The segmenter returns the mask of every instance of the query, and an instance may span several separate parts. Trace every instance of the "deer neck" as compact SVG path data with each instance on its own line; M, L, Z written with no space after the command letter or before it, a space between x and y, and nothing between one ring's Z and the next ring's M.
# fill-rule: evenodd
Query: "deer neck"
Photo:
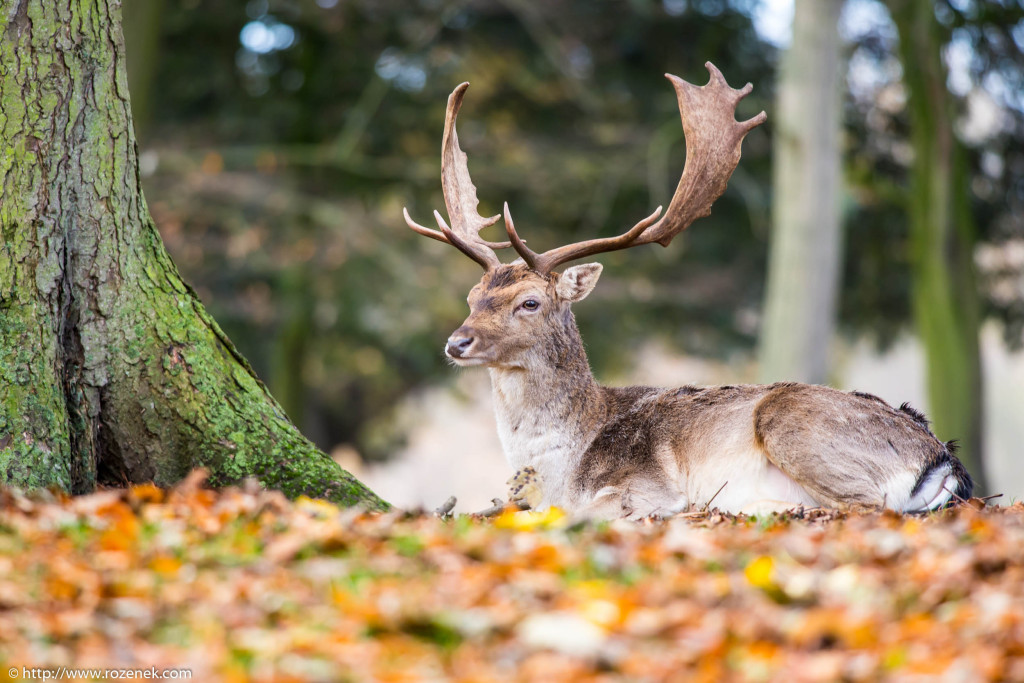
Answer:
M556 470L571 469L586 450L604 419L605 407L602 392L592 374L573 315L568 311L554 332L532 350L520 367L490 367L498 431L508 462L516 470L529 466L535 467L547 483L568 480ZM558 504L556 499L548 504Z

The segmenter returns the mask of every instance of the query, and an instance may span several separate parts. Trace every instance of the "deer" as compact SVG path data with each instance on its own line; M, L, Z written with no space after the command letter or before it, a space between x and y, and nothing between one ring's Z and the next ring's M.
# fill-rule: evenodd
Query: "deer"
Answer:
M468 292L469 315L447 340L443 353L457 366L489 369L498 434L507 461L517 474L511 482L532 491L532 508L556 508L585 519L662 518L712 505L724 512L780 512L802 507L849 509L864 506L917 514L942 508L971 497L972 479L955 453L955 442L941 442L932 432L925 416L905 403L897 409L872 394L794 382L754 385L660 387L604 387L594 379L571 307L591 294L603 269L601 263L565 264L599 254L654 243L664 246L697 219L709 215L740 160L743 138L767 119L765 111L741 123L735 119L736 106L753 88L732 89L716 66L706 62L710 82L699 87L669 73L681 115L686 152L683 173L663 217L661 206L619 236L592 239L535 253L517 233L506 201L501 215L483 217L456 130L456 120L469 84L459 84L448 98L442 145L442 190L450 224L435 210L438 231L415 222L403 208L406 224L417 233L457 248L485 270L481 280ZM479 233L503 217L507 240L491 243ZM519 258L503 265L496 251L512 247Z

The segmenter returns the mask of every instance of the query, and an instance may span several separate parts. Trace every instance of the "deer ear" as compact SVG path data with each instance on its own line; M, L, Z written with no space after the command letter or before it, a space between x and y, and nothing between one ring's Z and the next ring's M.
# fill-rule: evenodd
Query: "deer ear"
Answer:
M602 265L598 263L590 263L570 267L560 274L556 286L556 292L561 299L570 302L577 302L588 296L595 286L603 269Z

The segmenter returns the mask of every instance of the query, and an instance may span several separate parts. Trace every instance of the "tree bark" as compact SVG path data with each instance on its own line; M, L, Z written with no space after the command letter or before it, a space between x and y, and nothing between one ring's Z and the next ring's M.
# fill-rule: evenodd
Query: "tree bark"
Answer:
M839 209L841 103L839 37L836 29L842 0L796 0L792 43L782 58L779 76L774 141L772 236L759 364L761 381L792 380L823 384L828 378L829 352L835 328L837 292L840 276L841 225Z
M58 486L74 493L92 490L98 481L117 483L148 481L169 486L197 466L209 469L213 484L228 484L250 475L287 494L321 497L346 505L387 506L380 499L311 444L297 430L181 277L167 254L142 196L131 117L118 0L1 0L0 67L0 287L0 481L24 487Z
M946 86L946 72L940 55L944 42L932 3L915 0L892 0L890 6L898 29L914 156L911 168L908 204L912 285L911 302L916 329L925 349L929 410L940 438L957 438L961 446L959 455L982 491L987 490L983 464L982 375L979 344L980 305L973 262L975 235L970 216L965 153L953 134L953 100Z

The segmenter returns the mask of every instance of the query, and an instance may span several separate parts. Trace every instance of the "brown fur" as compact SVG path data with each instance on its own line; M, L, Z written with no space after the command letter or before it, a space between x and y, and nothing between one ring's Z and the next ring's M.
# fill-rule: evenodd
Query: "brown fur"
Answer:
M570 281L560 282L558 274L541 275L518 263L488 272L469 295L471 314L452 337L474 340L457 362L489 366L492 375L499 429L509 460L515 468L535 467L544 490L544 503L599 516L640 516L671 513L689 504L703 504L722 489L721 503L735 508L757 501L747 499L763 489L796 498L785 502L847 507L853 505L905 505L917 495L938 500L927 487L936 487L935 478L955 482L957 497L970 496L970 478L950 449L931 434L923 415L904 406L897 410L873 395L795 383L661 389L647 387L601 388L592 376L569 303L587 295L600 272L581 265ZM540 303L536 311L527 311L522 305L528 298Z

